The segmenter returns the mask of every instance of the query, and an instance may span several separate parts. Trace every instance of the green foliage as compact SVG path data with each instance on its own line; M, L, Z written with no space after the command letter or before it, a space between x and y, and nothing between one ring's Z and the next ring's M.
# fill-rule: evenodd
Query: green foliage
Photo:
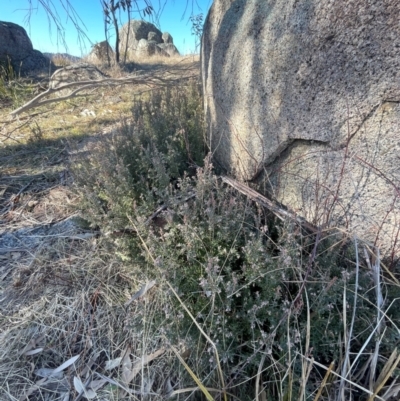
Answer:
M192 35L194 35L196 39L196 40L195 46L197 50L200 44L201 38L203 31L203 27L204 23L203 19L204 19L203 13L192 15L190 17L190 21L192 25L191 31Z
M82 161L76 173L78 181L83 185L88 205L87 209L93 223L107 226L110 230L123 228L130 224L127 215L134 211L136 216L152 213L158 205L168 199L171 189L184 174L193 174L197 165L202 165L204 157L202 111L198 83L193 82L187 86L179 86L151 92L147 101L140 98L135 100L132 112L133 121L129 124L124 124L119 132L105 139L104 145L99 148L98 158Z
M119 257L141 273L146 280L156 280L161 290L160 306L151 323L155 335L163 335L173 344L185 343L193 351L190 362L205 385L216 388L220 385L215 370L216 361L213 349L181 306L182 301L198 323L216 345L227 383L241 400L254 399L254 378L262 362L264 383L269 383L267 397L278 400L297 399L304 389L305 397L311 397L325 372L314 369L304 385L304 356L312 357L321 364L327 365L334 360L342 364L345 351L349 346L352 362L363 346L363 352L358 359L358 367L367 364L376 344L370 336L377 324L375 283L371 271L365 267L356 269L354 265L355 250L351 243L343 245L341 238L331 234L324 236L307 235L293 222L279 222L246 198L227 186L215 175L208 156L202 164L204 153L201 99L197 85L193 83L186 87L168 88L151 93L147 99L137 99L133 108L133 122L105 141L97 153L75 171L76 181L86 203L86 215L92 223L111 233ZM379 370L391 352L398 333L397 324L388 324L381 333ZM400 297L400 287L388 282L384 288L385 307ZM356 309L352 342L344 342L348 335L354 308ZM386 311L388 319L398 319L398 307L392 306ZM171 292L167 282L177 291L180 301ZM152 215L161 205L164 209L156 215ZM113 237L125 230L126 235ZM367 369L362 375L365 380ZM243 380L243 385L235 388Z
M33 91L31 86L24 83L20 77L15 71L10 59L4 63L0 63L0 104L2 103L9 104L14 107L17 107L23 104L24 100L25 102L28 97L30 97Z

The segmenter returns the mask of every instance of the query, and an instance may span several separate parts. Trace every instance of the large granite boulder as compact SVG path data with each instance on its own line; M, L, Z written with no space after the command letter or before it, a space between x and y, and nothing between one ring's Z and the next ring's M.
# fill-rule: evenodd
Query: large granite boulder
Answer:
M162 34L160 30L153 24L142 20L131 20L130 23L126 23L119 32L120 38L120 53L122 57L126 54L128 60L131 56L148 57L156 54L167 57L172 54L180 54L173 44L173 40L171 35L167 33ZM167 43L166 49L162 47ZM172 48L169 44L170 44L174 47ZM169 42L165 42L166 39Z
M115 58L115 54L113 50L107 41L105 40L94 45L91 51L88 56L88 60L90 63L101 64L110 64L114 62Z
M400 254L400 2L385 0L358 1L302 0L215 0L205 21L201 52L201 63L206 117L210 147L220 165L241 179L256 182L279 201L316 224L343 227L382 249L386 255Z
M130 54L134 54L138 48L139 42L142 39L148 40L149 34L152 33L151 37L153 37L157 43L162 43L162 35L161 30L157 29L155 25L149 22L141 20L131 20L130 22L125 24L119 31L120 41L120 52L122 56L126 50Z
M40 52L33 49L32 43L25 29L15 23L0 21L0 64L7 67L9 60L15 72L23 74L27 74L41 70L48 69L51 62Z

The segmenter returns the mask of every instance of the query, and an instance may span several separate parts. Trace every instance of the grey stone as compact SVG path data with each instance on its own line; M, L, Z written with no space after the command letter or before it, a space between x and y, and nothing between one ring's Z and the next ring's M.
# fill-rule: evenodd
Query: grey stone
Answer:
M149 41L145 39L141 39L138 44L136 52L137 57L144 57L142 58L150 57L155 55L159 55L165 57L170 57L170 52L169 54L168 49L169 48L165 49L161 47L165 44L158 44L154 41Z
M9 61L10 61L13 68L16 73L29 74L27 73L48 69L49 66L53 67L52 63L40 52L38 50L34 50L31 41L24 28L14 23L8 22L0 21L0 64L7 65Z
M161 49L169 56L171 56L180 55L180 54L178 50L174 44L170 43L164 43L156 45Z
M158 36L156 32L152 32L152 31L148 33L147 40L149 41L153 41L157 43Z
M89 62L94 63L113 63L115 60L115 54L113 50L107 41L103 41L94 45L88 57Z
M205 21L201 51L201 64L207 129L210 146L217 162L232 174L244 180L252 180L289 208L316 224L341 227L381 248L387 256L392 252L400 256L400 92L400 2L373 0L367 2L318 0L215 0Z
M173 44L173 38L168 32L164 32L162 35L162 39L165 44Z
M157 43L162 43L162 35L161 31L156 28L155 25L145 21L139 20L131 20L130 22L125 24L119 31L120 39L120 53L122 58L125 52L127 52L127 55L134 54L138 49L139 41L143 39L147 41L149 33L152 33L152 39Z
M140 39L137 46L136 54L141 57L147 57L152 56L156 53L156 49L157 45L154 41L148 41L145 39Z

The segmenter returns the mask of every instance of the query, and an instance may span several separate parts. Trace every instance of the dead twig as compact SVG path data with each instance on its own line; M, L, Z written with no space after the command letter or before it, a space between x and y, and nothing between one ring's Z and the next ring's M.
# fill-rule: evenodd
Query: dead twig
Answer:
M35 180L36 179L32 179L24 186L19 190L17 194L12 197L6 204L4 208L0 211L0 215L1 215L5 214L19 197Z

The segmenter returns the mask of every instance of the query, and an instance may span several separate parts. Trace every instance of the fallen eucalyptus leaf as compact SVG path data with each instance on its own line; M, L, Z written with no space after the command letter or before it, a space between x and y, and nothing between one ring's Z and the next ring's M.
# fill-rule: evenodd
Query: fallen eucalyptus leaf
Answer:
M60 379L63 377L63 372L58 372L54 374L54 369L46 368L40 368L34 371L34 372L37 376L49 378L50 377Z
M125 307L129 306L133 301L142 297L147 293L147 291L151 289L156 283L157 282L153 280L143 285L140 290L133 295L130 300L125 303L124 306Z
M36 348L36 349L28 351L23 354L26 356L31 356L39 353L43 351L45 349L43 348Z
M75 376L73 380L75 390L84 397L88 399L92 399L96 397L97 396L96 392L89 388L86 388L86 387L82 382L80 378Z
M105 365L105 370L111 370L117 367L121 364L122 358L123 357L118 357L120 358L117 358L107 361Z
M64 370L70 366L74 363L79 359L80 355L79 354L77 355L72 357L57 368L53 371L53 374L60 372Z

